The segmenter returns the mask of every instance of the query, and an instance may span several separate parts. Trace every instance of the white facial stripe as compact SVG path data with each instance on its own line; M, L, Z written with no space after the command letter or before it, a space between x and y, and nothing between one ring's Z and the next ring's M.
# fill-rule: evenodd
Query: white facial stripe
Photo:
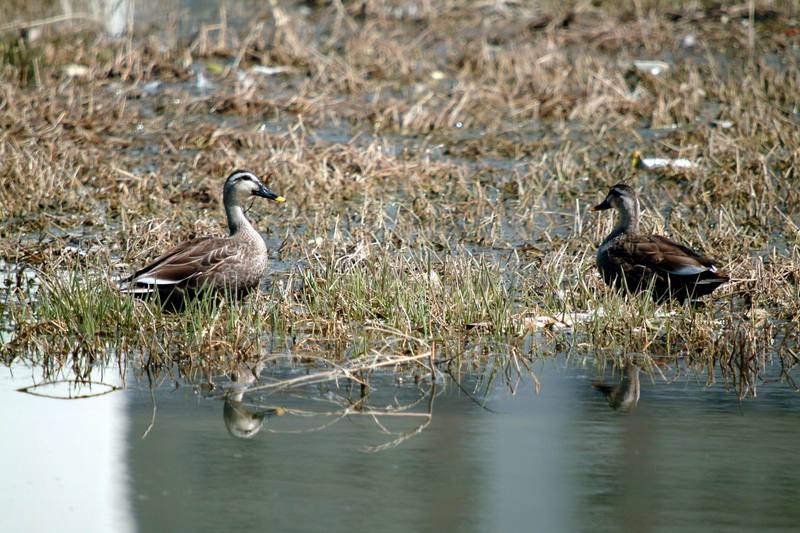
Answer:
M249 179L258 182L258 178L250 172L245 171L241 171L234 174L229 178L231 182L241 179Z

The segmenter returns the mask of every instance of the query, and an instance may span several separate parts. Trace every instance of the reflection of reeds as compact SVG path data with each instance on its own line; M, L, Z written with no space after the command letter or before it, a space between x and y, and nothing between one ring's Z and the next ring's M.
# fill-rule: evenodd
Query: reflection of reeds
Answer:
M380 445L366 448L365 451L376 452L396 446L425 430L433 417L434 400L437 394L436 378L417 385L418 397L402 401L395 396L387 406L385 398L378 407L370 403L372 390L366 375L391 369L407 372L418 366L436 376L437 371L431 352L412 356L392 356L376 353L336 364L324 358L305 356L306 362L314 362L316 368L301 376L285 378L266 378L266 382L258 383L252 375L247 386L235 389L236 402L230 400L231 391L224 393L226 425L234 436L248 438L261 431L265 416L283 416L309 420L322 419L318 424L297 429L285 429L266 428L270 433L300 434L321 431L348 417L365 416L373 421L381 434L389 436L390 440ZM285 395L304 397L306 406L302 408L277 405ZM391 421L412 421L413 428L399 431L390 429ZM270 363L287 360L283 355L261 359L258 363L259 370ZM327 391L322 397L317 393L323 388ZM420 404L426 407L422 413L418 409Z

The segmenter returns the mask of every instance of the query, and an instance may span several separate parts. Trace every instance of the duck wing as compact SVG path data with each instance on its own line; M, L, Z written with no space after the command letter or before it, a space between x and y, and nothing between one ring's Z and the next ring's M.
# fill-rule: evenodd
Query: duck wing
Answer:
M687 247L660 235L633 235L609 251L612 255L617 255L619 260L671 276L697 276L707 272L716 273L717 269L715 263L712 259L702 255Z
M238 248L227 238L201 237L180 244L160 256L150 264L144 267L125 280L129 285L125 290L131 290L135 291L134 287L143 288L152 290L158 287L162 287L192 284L200 286L209 274L215 273L221 264L238 253Z

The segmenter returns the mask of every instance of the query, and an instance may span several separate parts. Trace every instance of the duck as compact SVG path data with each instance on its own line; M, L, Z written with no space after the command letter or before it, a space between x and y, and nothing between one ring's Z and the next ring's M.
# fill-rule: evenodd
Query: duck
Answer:
M593 388L601 392L612 409L624 412L632 411L638 403L640 396L640 369L638 365L628 362L623 367L622 377L618 383L612 385L597 382L592 384Z
M251 387L257 384L258 378L264 367L264 361L259 361L253 366L246 363L241 363L229 374L230 384L223 396L223 420L227 430L232 437L239 439L250 439L261 431L264 422L273 416L282 416L286 411L281 407L270 408L246 402L245 395Z
M163 306L169 310L181 310L188 300L194 298L204 289L239 298L245 296L260 284L268 262L268 252L264 240L245 215L243 204L251 198L260 197L279 203L285 202L285 198L273 192L252 172L245 170L234 170L225 181L222 194L229 234L225 237L204 236L183 242L165 252L152 262L120 281L119 286L120 292L138 297L157 297Z
M603 279L608 286L632 292L639 292L652 289L652 295L658 301L672 299L682 303L688 299L693 300L709 294L730 279L728 275L720 270L716 261L664 236L639 232L640 205L636 192L627 184L619 183L611 187L603 202L593 207L593 212L614 209L618 212L617 221L612 231L602 242L597 251L596 264Z

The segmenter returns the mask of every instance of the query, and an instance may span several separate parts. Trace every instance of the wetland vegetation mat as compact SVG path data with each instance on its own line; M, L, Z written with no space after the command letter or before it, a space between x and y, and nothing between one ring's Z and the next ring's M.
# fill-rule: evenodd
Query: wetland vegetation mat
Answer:
M5 364L26 362L55 372L67 366L86 378L102 362L152 372L176 366L216 375L278 353L326 371L348 365L363 380L376 368L430 375L522 376L536 384L532 362L557 355L623 365L628 358L658 380L666 366L693 368L708 382L721 378L738 397L756 395L767 374L794 390L800 299L800 193L797 186L800 33L797 8L793 2L755 2L727 7L705 2L620 4L481 2L364 2L231 3L202 15L145 2L127 16L127 31L114 38L92 17L55 16L45 1L32 24L23 18L25 7L5 8L0 43L0 324ZM252 168L288 200L282 205L255 205L248 213L271 249L272 258L262 291L243 302L199 301L178 315L118 295L115 282L172 245L193 236L225 233L220 186L233 168ZM642 191L645 228L665 233L717 258L733 280L697 305L653 302L647 296L625 297L606 289L594 266L595 251L612 220L586 210L621 180Z
M797 455L798 323L800 319L800 9L795 1L573 2L343 0L282 2L7 0L0 3L0 397L5 425L0 466L3 531L226 531L231 530L352 531L354 523L390 531L563 531L677 530L794 531L800 519ZM235 168L253 169L286 203L255 202L246 212L267 243L271 260L259 291L238 302L205 294L177 313L119 294L117 282L177 243L196 236L227 234L221 196L224 179ZM642 199L642 229L670 236L718 260L732 280L696 303L656 302L645 293L629 297L607 289L595 267L595 250L613 226L609 215L588 212L619 181L631 185Z

